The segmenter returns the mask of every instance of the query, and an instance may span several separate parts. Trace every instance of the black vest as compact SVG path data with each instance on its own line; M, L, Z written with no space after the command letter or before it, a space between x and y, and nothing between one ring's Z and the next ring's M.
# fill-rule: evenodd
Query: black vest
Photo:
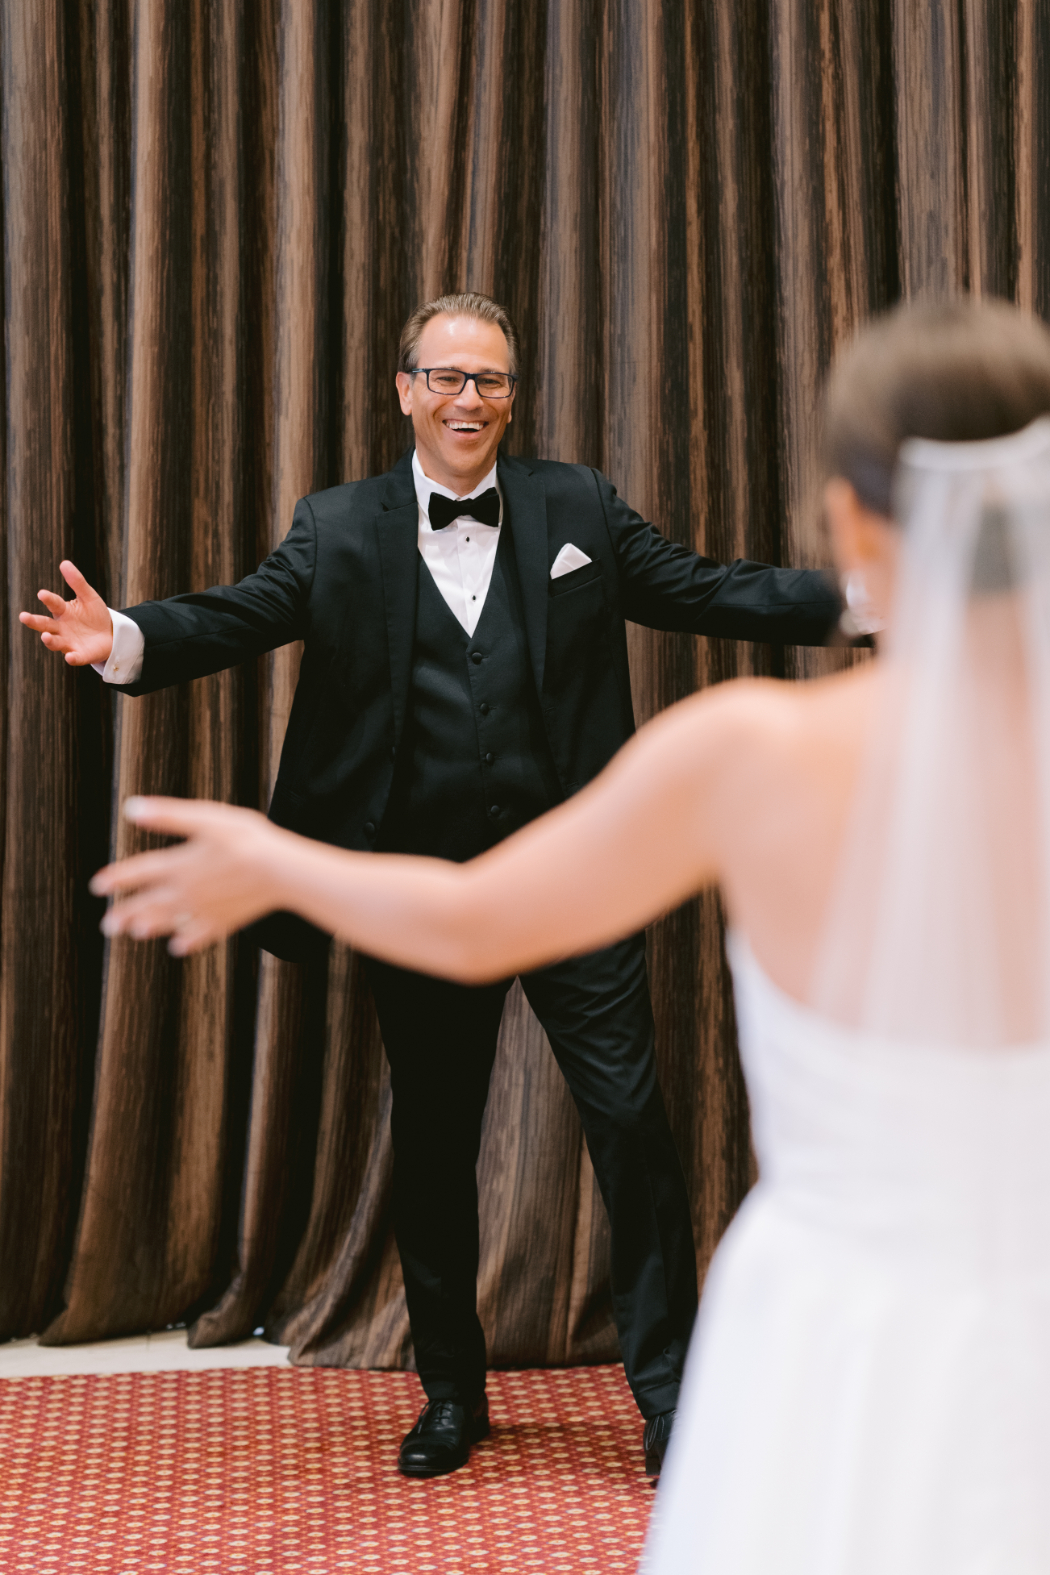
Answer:
M377 844L385 851L412 852L461 862L481 852L561 801L563 796L543 726L527 646L512 544L504 525L484 609L473 636L468 636L445 602L424 561L419 565L416 625L409 702L389 805Z

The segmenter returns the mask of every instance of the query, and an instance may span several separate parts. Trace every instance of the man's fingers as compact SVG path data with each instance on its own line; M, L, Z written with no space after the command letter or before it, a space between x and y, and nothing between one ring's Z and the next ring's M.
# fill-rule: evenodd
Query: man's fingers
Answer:
M46 606L54 620L63 617L68 611L70 604L66 602L64 598L57 594L43 588L37 594L38 600Z
M93 588L76 567L70 560L61 560L59 567L64 579L79 599L90 599L97 595Z
M40 614L34 614L22 611L19 615L19 621L27 627L36 632L42 633L46 632L51 633L57 632L57 626L55 620Z

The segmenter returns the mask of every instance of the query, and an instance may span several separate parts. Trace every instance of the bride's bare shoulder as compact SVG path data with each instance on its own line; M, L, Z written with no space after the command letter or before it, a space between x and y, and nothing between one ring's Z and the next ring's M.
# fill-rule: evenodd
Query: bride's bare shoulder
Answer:
M697 769L706 768L731 777L742 771L753 781L756 775L812 761L816 765L828 751L847 747L863 730L876 674L874 664L869 663L824 678L792 683L768 679L741 679L713 686L666 712L662 719Z
M796 682L761 678L736 679L707 688L674 709L681 711L683 724L709 731L739 731L742 741L745 736L777 736L785 732L834 724L843 711L852 714L863 705L876 677L875 664L869 663L822 678Z

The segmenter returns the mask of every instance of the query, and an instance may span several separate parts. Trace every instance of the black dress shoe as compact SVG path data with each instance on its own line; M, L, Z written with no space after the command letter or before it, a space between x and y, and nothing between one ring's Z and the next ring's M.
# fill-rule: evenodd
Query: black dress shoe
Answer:
M648 1420L643 1431L643 1445L645 1456L645 1472L647 1477L656 1478L660 1476L664 1459L676 1412L673 1408Z
M415 1425L401 1443L398 1460L399 1470L405 1475L423 1477L435 1476L456 1470L468 1461L471 1444L489 1436L490 1428L487 1400L483 1397L473 1408L452 1401L440 1400L428 1402L424 1407Z

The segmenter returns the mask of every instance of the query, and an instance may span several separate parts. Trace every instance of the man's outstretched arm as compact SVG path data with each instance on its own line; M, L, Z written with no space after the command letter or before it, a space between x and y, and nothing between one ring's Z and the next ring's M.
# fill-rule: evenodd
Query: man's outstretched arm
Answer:
M224 669L303 636L305 608L316 562L316 525L307 500L299 500L290 533L257 569L238 583L137 604L121 613L108 607L68 559L61 564L61 572L77 597L68 602L49 590L38 593L51 617L21 612L20 622L39 633L44 643L72 665L93 665L106 681L122 687L124 693L136 696Z
M629 620L660 629L797 645L822 645L836 640L842 604L831 575L823 570L788 569L741 559L725 565L664 538L621 499L602 473L592 471L620 571L622 610Z

